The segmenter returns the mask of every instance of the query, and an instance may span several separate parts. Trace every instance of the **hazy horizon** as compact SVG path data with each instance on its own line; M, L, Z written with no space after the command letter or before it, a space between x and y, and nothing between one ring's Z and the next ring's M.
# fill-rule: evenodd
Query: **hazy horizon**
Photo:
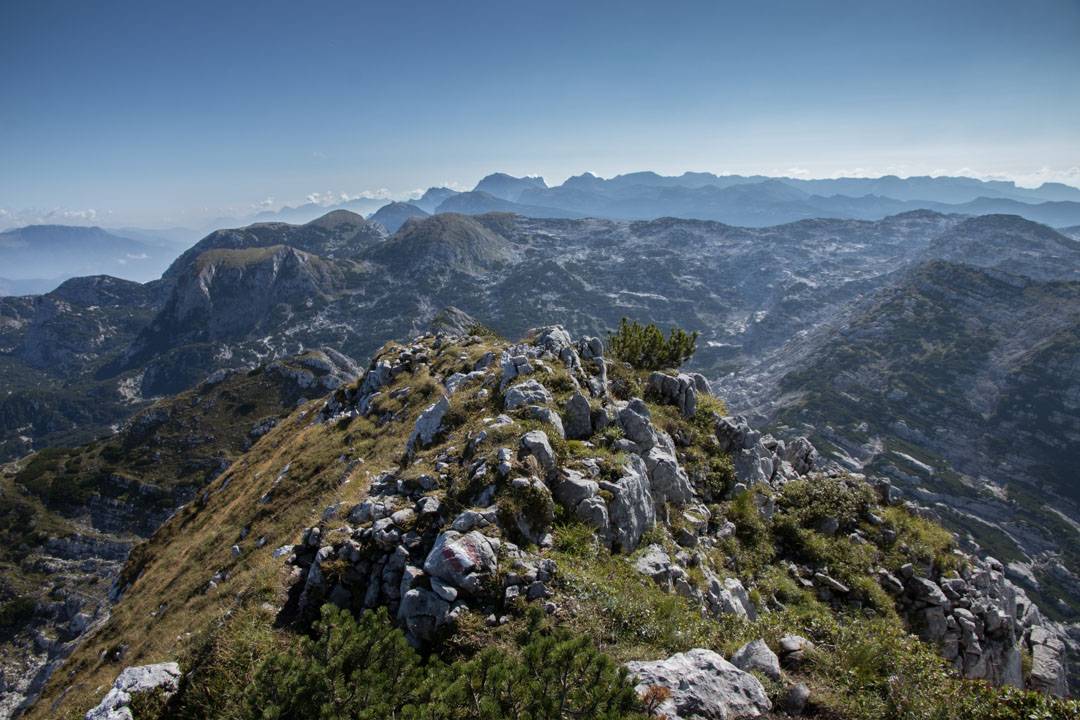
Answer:
M215 221L245 221L256 217L261 213L276 213L284 209L312 204L330 209L357 200L372 200L380 203L407 202L418 199L428 188L445 187L459 191L471 191L484 176L505 171L494 170L468 183L453 181L432 184L407 191L396 192L383 188L355 193L314 192L302 198L278 200L272 197L246 207L207 209L205 215L189 217L189 224L167 220L142 222L112 211L101 213L94 209L77 210L61 207L42 209L18 209L0 207L0 231L34 225L96 226L108 229L138 228L143 229L181 229L200 230L216 226ZM998 175L980 175L964 169L954 173L913 173L908 175L860 173L856 172L821 176L775 173L748 170L741 172L713 172L719 176L763 176L804 180L826 180L842 178L876 179L891 176L907 179L919 177L967 177L979 180L1013 182L1019 187L1031 189L1050 183L1059 183L1080 189L1080 181L1045 179L1027 183L1021 178ZM608 175L593 174L605 179L638 172L656 171L650 167ZM550 186L562 184L568 178L592 171L587 170L562 177L557 181L544 177L545 182ZM667 176L678 176L688 173L706 173L714 171L693 169L659 174ZM540 175L526 172L514 176L521 177Z
M1080 93L1080 10L1069 0L1046 0L1022 6L1005 2L910 3L774 2L756 3L679 3L663 7L630 3L555 3L519 8L512 21L499 3L378 5L331 3L312 10L285 3L185 4L181 9L120 2L103 7L58 2L8 3L0 11L0 72L6 96L0 111L0 225L9 227L35 221L141 227L202 226L220 217L247 217L263 209L363 196L402 200L432 185L468 189L489 172L544 176L551 185L587 170L604 177L647 169L674 176L686 170L796 177L961 175L1015 181L1026 188L1053 181L1080 187Z

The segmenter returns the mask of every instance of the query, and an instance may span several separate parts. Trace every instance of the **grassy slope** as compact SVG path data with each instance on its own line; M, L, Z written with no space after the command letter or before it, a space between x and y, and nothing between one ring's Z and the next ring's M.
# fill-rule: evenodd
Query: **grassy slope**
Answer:
M50 587L48 571L34 561L46 539L78 533L92 537L102 534L93 527L91 506L116 506L127 531L105 530L120 539L137 540L153 531L179 503L187 500L218 471L245 451L250 429L259 422L286 414L298 398L297 389L280 375L260 369L247 373L235 373L216 385L205 384L159 402L138 415L122 433L75 448L51 448L5 466L0 480L3 502L0 506L0 603L35 598Z

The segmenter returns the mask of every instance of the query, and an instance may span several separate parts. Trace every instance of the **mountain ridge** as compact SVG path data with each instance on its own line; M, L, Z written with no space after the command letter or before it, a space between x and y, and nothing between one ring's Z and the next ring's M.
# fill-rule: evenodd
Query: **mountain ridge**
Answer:
M926 508L899 506L891 485L831 471L805 440L777 441L726 415L703 381L691 375L641 372L610 356L597 338L572 339L562 328L548 326L515 343L485 335L424 335L380 348L362 378L284 417L132 555L120 576L120 596L100 630L88 636L46 685L30 719L91 708L123 666L177 661L188 686L172 701L191 711L205 683L215 683L214 703L246 697L247 674L222 678L216 657L263 658L271 642L290 645L325 601L352 613L379 607L421 648L470 655L485 646L512 653L498 638L521 631L529 617L542 617L587 639L602 638L612 658L637 673L660 672L689 648L715 647L733 660L725 675L746 685L742 696L760 716L778 706L790 685L808 683L811 708L857 718L853 694L865 703L899 682L922 700L950 704L983 686L960 682L959 676L1066 693L1059 631L1002 575L1000 563L954 552L952 537L921 517ZM871 650L913 664L913 671L889 683L895 667L887 661L878 682L855 687L841 653L857 637ZM763 684L745 669L745 648L756 639L775 660L777 686ZM702 687L694 697L725 705L733 700ZM983 629L962 637L958 617ZM947 673L935 656L941 651L953 669ZM843 606L856 603L863 612L843 613Z

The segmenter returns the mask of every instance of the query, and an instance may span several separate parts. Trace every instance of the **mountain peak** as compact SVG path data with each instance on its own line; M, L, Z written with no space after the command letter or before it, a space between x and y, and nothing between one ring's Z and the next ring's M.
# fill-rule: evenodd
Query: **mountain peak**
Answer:
M336 209L305 224L308 226L318 227L326 229L336 229L346 225L365 226L369 223L363 216L351 211L343 209Z
M464 336L469 334L473 329L479 325L478 321L466 312L454 306L448 306L435 315L428 325L428 332L435 334L441 333L453 336Z
M490 229L474 217L453 213L441 213L429 217L416 219L402 226L394 236L368 253L367 257L379 263L393 266L400 272L408 268L418 280L430 274L433 278L451 270L469 274L482 273L501 265L516 257L518 252L508 240Z
M539 176L516 177L500 172L488 175L477 184L473 191L484 192L504 200L517 201L526 190L537 189L544 190L548 187L543 178Z
M414 204L398 201L394 201L382 207L370 216L369 220L382 226L388 233L393 234L410 219L426 217L430 214Z

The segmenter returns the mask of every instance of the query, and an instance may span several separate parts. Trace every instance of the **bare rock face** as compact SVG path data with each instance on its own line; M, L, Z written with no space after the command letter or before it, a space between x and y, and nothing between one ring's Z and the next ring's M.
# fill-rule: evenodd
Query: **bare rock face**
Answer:
M465 336L479 324L472 316L456 307L448 306L436 314L428 326L429 331L436 334L443 334L456 337Z
M1034 627L1030 630L1028 641L1032 656L1032 666L1029 681L1033 689L1062 697L1067 696L1069 690L1064 660L1065 656L1065 646L1063 641L1053 633L1042 627Z
M1026 647L1032 653L1032 670L1027 684L1034 690L1064 696L1068 690L1065 642L1056 630L1045 622L1024 591L1006 578L1003 566L996 559L972 559L959 577L931 579L916 575L909 566L898 602L911 628L921 639L939 646L943 655L964 677L985 680L993 684L1023 687L1022 650ZM886 573L878 576L885 589L897 590L898 579Z
M761 683L752 675L738 668L713 651L699 648L658 661L646 662L628 662L625 667L635 682L635 690L642 695L654 686L666 688L672 695L658 707L658 712L672 720L728 720L759 717L771 710L772 706Z

